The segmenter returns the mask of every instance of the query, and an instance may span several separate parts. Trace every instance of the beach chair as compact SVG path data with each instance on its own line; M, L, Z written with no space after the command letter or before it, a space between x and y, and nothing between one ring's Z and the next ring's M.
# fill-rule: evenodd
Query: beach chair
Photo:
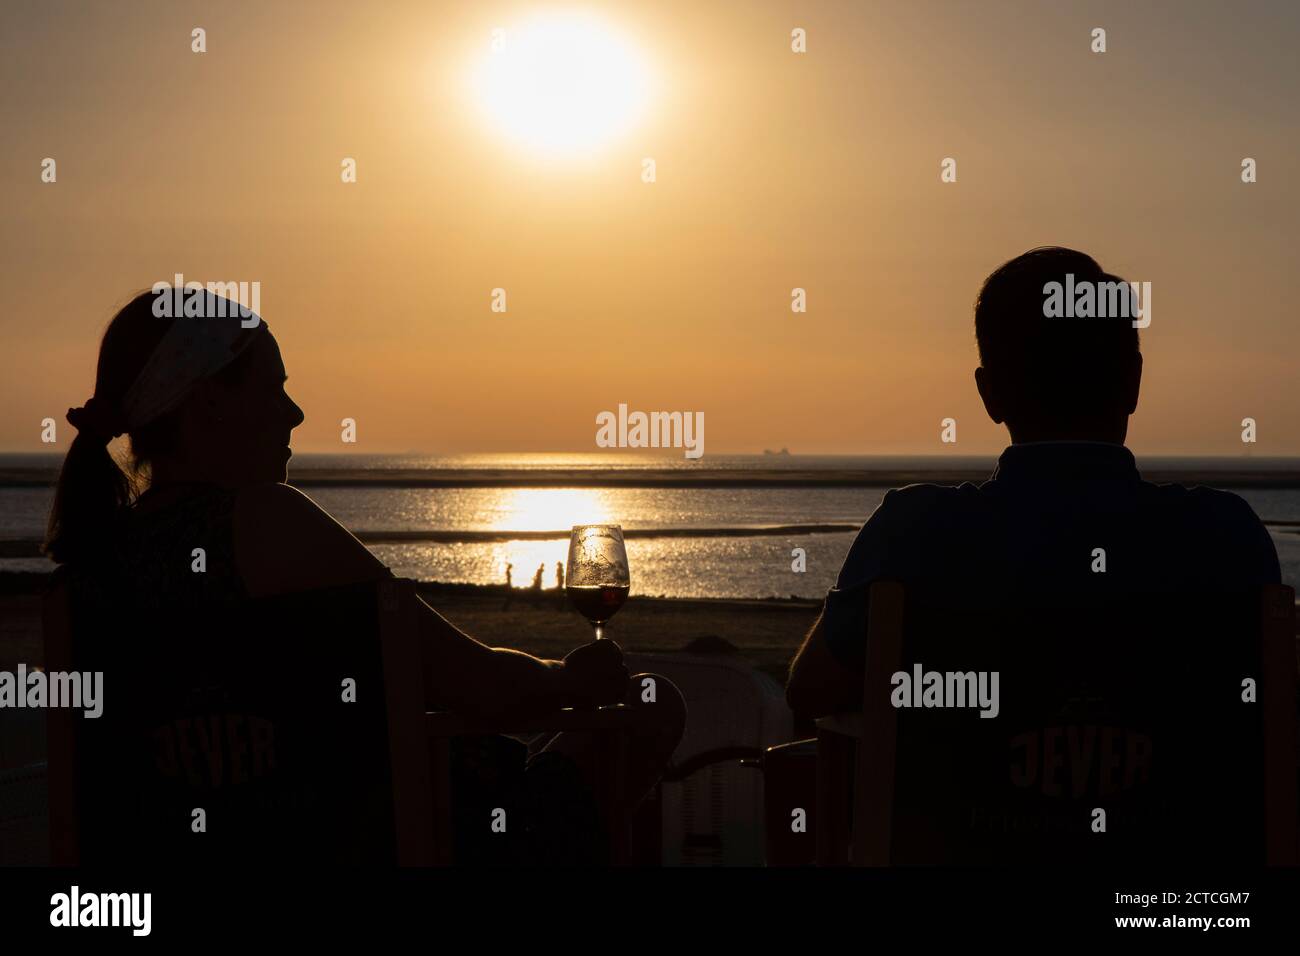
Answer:
M658 790L662 863L669 866L761 865L763 861L763 779L753 768L768 745L790 738L793 720L780 685L739 655L724 653L627 653L626 658L630 671L653 671L671 680L685 698L689 720Z
M870 586L863 711L818 721L816 846L818 862L825 865L976 864L1251 864L1296 865L1297 840L1295 603L1292 589L1278 586L1249 594L1156 596L1099 603L1097 607L954 612L888 581ZM998 717L981 719L977 709L895 707L893 674L912 671L919 662L925 672L1000 671Z
M610 794L617 795L627 716L622 707L590 712L561 711L511 727L425 711L413 582L401 579L258 600L197 617L180 609L131 618L70 600L69 581L58 576L45 601L46 671L102 671L104 715L92 720L68 709L47 711L50 859L57 865L133 862L244 866L254 862L432 865L452 863L448 739L458 734L581 729L599 733ZM618 830L627 822L618 816L610 822L616 862L627 843Z

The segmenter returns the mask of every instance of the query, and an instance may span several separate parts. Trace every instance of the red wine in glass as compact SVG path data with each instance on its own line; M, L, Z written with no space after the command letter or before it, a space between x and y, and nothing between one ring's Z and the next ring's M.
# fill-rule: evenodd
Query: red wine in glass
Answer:
M594 626L596 639L603 638L603 626L622 606L628 595L630 583L628 564L621 526L615 525L585 525L572 528L566 579L566 592L575 609Z
M629 586L581 586L569 585L566 590L569 598L576 610L594 626L602 625L610 619L624 603L629 590Z

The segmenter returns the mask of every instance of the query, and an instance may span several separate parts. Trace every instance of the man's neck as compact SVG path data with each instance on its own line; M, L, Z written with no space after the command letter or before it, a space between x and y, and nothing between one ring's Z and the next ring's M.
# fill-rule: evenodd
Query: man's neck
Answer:
M1073 428L1067 427L1028 427L1007 425L1012 445L1045 442L1078 441L1125 445L1127 429L1127 421L1123 426L1110 428L1086 427Z

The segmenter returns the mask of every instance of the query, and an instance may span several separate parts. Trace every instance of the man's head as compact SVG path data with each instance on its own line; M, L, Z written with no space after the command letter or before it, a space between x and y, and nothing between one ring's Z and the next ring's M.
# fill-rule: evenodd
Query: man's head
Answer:
M1112 315L1104 318L1050 317L1046 313L1049 283L1067 284L1069 274L1076 289L1083 283L1124 283L1119 277L1105 273L1095 260L1081 252L1059 247L1042 247L1030 251L1002 265L986 279L975 304L975 327L981 365L976 371L976 383L989 415L997 423L1006 423L1014 443L1049 440L1090 440L1123 443L1129 415L1136 409L1142 369L1138 332L1129 317Z

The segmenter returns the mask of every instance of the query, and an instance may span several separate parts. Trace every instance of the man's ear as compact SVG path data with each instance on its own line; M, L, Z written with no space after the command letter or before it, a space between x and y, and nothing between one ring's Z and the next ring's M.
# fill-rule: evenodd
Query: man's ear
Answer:
M1129 371L1125 396L1125 415L1131 415L1135 413L1139 399L1143 364L1141 353L1137 353Z
M996 424L1002 424L1004 420L1001 398L998 392L995 382L985 368L981 366L975 370L975 379L977 387L987 413L992 421Z

